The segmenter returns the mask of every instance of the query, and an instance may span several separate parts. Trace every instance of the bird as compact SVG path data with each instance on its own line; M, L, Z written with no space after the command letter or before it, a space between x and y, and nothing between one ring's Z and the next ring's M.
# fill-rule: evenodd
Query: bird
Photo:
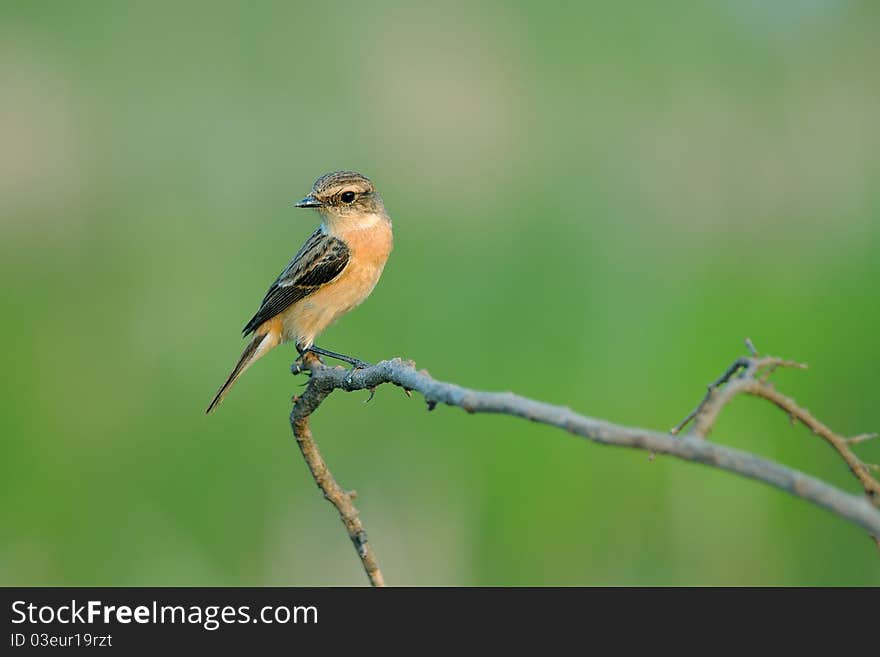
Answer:
M206 410L209 415L224 398L232 386L253 363L281 343L293 342L301 358L308 352L348 362L354 369L369 366L364 361L317 347L313 342L329 326L368 297L378 282L393 247L392 221L376 188L369 178L354 171L335 171L318 178L307 196L293 205L297 208L316 209L322 219L320 224L269 288L258 310L243 329L243 337L253 336L234 367Z

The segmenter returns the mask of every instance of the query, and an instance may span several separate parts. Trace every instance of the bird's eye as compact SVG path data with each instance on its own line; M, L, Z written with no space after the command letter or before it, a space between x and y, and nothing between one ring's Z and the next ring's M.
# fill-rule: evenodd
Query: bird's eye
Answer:
M342 193L340 197L343 203L349 204L353 202L356 196L355 192L351 191L347 191Z

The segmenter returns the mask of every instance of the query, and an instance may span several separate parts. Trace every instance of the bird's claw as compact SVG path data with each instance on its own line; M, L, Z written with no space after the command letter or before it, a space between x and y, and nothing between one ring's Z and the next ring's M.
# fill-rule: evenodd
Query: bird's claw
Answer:
M305 367L301 356L291 364L291 373L294 375L305 374L310 378L312 374L311 368Z

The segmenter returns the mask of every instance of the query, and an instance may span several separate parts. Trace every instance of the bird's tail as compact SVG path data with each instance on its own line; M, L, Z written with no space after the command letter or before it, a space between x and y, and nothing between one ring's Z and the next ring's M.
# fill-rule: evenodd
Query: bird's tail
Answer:
M210 414L226 395L231 387L250 365L280 343L280 335L273 331L269 331L254 336L241 355L239 360L226 380L222 385L206 410L206 414Z

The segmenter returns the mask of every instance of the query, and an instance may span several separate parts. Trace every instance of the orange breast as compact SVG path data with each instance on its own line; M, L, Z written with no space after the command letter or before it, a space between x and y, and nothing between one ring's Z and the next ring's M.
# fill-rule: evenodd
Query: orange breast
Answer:
M284 340L296 342L301 347L311 346L318 335L341 316L361 303L371 293L378 281L393 245L393 239L390 224L384 220L370 228L335 231L335 235L347 243L349 250L349 262L339 276L304 299L295 303L281 314Z

